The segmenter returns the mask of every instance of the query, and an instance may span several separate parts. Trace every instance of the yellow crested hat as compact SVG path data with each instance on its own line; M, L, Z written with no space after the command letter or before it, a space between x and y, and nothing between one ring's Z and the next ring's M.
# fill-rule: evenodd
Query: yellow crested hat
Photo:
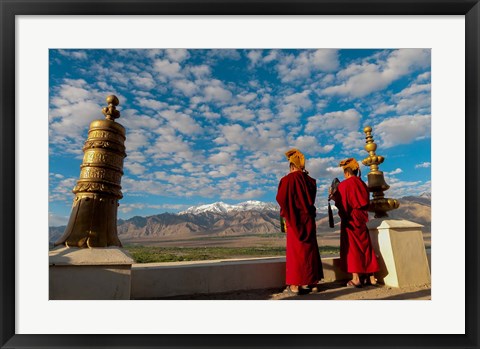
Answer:
M306 169L305 168L305 159L304 155L297 149L293 148L289 150L285 153L285 154L289 162L294 164L295 166L296 167L302 170Z
M359 169L359 165L357 161L353 158L347 158L349 159L342 160L339 164L339 166L343 168L345 170L346 168L350 168L354 171L358 169Z

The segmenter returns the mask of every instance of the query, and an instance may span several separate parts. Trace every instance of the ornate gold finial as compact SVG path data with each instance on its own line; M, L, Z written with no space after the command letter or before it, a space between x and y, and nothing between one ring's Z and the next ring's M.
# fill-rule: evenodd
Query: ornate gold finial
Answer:
M395 209L399 207L398 201L394 199L384 198L384 191L388 190L390 187L385 181L383 172L379 170L379 165L385 161L383 156L376 155L377 146L373 139L371 126L364 127L364 132L366 135L366 142L365 149L370 155L361 162L366 166L370 166L370 171L368 174L368 185L369 191L373 193L373 198L370 202L369 212L375 212L375 218L388 217L387 211Z
M108 107L102 109L106 119L92 121L88 132L88 136L83 148L84 155L79 178L72 191L75 195L69 221L62 237L55 242L55 246L62 245L72 247L87 248L117 246L122 246L117 233L117 214L118 202L123 196L121 189L121 178L123 174L123 161L126 156L125 149L125 128L119 123L113 122L120 114L115 108L119 103L118 98L112 95L107 97Z
M115 107L119 105L119 101L118 98L114 95L109 95L106 99L108 106L103 108L102 112L106 117L106 119L113 121L117 118L121 117L120 116L120 112Z

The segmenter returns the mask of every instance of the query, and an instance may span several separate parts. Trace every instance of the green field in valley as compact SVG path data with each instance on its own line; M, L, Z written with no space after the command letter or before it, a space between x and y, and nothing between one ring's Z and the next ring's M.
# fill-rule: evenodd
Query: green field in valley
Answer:
M285 256L285 247L165 247L134 245L125 245L124 249L130 253L136 263L178 262L179 261L196 261L220 259L250 258L257 257L278 257ZM326 255L339 255L339 247L323 246L318 249L322 257Z

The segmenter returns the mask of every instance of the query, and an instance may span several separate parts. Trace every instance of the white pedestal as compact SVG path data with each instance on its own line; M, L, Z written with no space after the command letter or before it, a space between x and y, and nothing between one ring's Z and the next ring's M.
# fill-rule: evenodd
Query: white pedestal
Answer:
M131 278L131 266L134 261L129 255L118 247L100 248L70 248L61 246L49 252L49 300L118 300L122 299L126 300L130 300Z
M391 220L373 219L367 223L369 230L373 246L378 258L380 270L376 275L380 283L394 287L400 287L429 284L431 283L430 271L421 229L423 226L419 224L404 220Z

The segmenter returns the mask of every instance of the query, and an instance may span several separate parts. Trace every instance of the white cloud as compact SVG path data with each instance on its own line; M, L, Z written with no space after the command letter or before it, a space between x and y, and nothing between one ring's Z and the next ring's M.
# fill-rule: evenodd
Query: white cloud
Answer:
M222 59L240 60L242 57L239 51L234 49L211 49L213 50L208 50L207 55L216 59Z
M209 86L204 87L204 92L205 100L207 101L228 102L232 99L232 93L228 90L222 86L218 82L214 82L214 84Z
M167 110L159 112L159 115L167 120L170 125L175 129L182 133L190 135L195 134L202 132L202 128L188 115L184 113L173 111L175 110Z
M188 182L192 181L191 180L189 177L182 175L177 175L169 174L167 178L165 179L171 184L178 185L185 184Z
M422 162L424 163L416 164L415 166L416 170L418 168L429 168L431 167L431 163L429 162Z
M83 79L71 79L65 78L62 85L65 86L72 86L82 88L89 88L89 84Z
M248 122L255 118L254 112L243 105L239 105L237 106L233 106L225 108L222 110L225 115L230 119L233 120L237 120L241 121Z
M138 75L134 74L131 79L131 80L133 84L137 87L149 90L155 87L156 84L151 74L147 72L142 72Z
M114 61L92 62L93 67L84 65L82 74L71 74L84 79L65 80L61 86L53 89L49 113L51 154L73 153L80 156L90 121L104 118L101 112L108 89L118 96L122 92L132 100L122 99L120 123L127 129L125 172L122 182L123 191L131 197L153 195L176 198L198 196L234 199L258 199L263 194L277 191L278 179L289 171L284 152L291 147L299 148L307 156L307 169L323 189L335 177L342 178L343 171L338 165L339 157L359 157L365 144L365 137L360 128L368 121L374 129L379 146L390 146L430 136L430 80L429 73L418 74L422 66L421 59L406 55L401 58L388 51L351 64L335 75L340 62L337 50L309 50L302 52L271 50L238 51L230 50L205 51L205 64L193 65L200 62L194 51L174 50L147 51L140 53L124 50L121 55L135 61ZM359 101L322 94L321 88L349 83L356 76L379 78L378 85L353 86L344 96L352 96L395 80L395 74L411 74L404 90L392 89ZM282 83L245 71L245 76L235 80L214 79L220 65L261 65L278 76ZM77 178L51 187L50 200L71 201L74 196L71 192ZM119 206L125 212L161 206L143 203L134 203ZM375 117L394 112L408 119ZM404 184L414 190L425 184L413 181ZM50 181L64 180L52 174ZM387 173L394 177L400 169ZM428 167L422 164L411 165L417 168ZM239 51L243 60L238 62L230 60L240 58ZM327 153L332 157L322 158Z
M187 96L191 96L198 92L198 86L194 83L190 81L186 80L177 80L172 83L174 87L182 92Z
M383 102L373 107L374 109L372 115L383 115L392 112L394 112L401 115L409 113L418 114L425 114L430 113L431 101L431 85L429 84L413 84L392 96L390 104Z
M385 197L392 198L401 198L407 196L417 196L425 192L431 192L431 181L425 181L427 182L419 181L404 181L396 180L393 178L389 178L385 177L386 181L390 186L389 190L385 193Z
M151 179L145 180L134 179L127 177L122 181L122 185L125 189L125 193L143 194L147 194L175 197L205 196L209 197L218 193L218 189L210 185L212 179L206 176L193 178L189 175L175 174L170 170L167 172L158 171L153 173L153 177Z
M402 49L391 52L385 60L379 60L375 63L366 60L362 63L354 63L349 66L338 73L337 77L341 82L337 85L328 87L323 90L323 93L329 95L343 95L355 97L363 97L373 92L381 90L403 76L410 73L416 69L429 67L430 61L430 50L426 49Z
M157 100L145 98L137 98L136 101L139 106L148 108L154 110L158 111L160 109L164 109L168 108L168 104L164 102L161 102Z
M72 191L77 182L78 178L69 177L71 178L66 178L62 179L57 182L56 180L51 180L50 187L49 201L59 201L72 202L74 195Z
M147 170L148 169L144 166L138 163L134 162L130 162L127 157L127 159L124 165L127 170L131 173L135 175L144 175Z
M141 163L145 163L147 161L147 157L146 157L144 152L136 151L132 151L127 145L127 151L126 149L127 155L127 160L133 162Z
M247 56L250 61L250 65L251 67L255 67L257 64L262 58L262 51L260 50L252 50L247 53Z
M204 173L204 169L203 165L197 165L190 162L186 162L181 165L181 169L180 170L181 172L185 172L185 171L193 175L198 174L202 174Z
M292 94L284 97L284 100L286 104L291 104L302 109L306 109L310 108L312 104L310 99L309 96L311 91L309 90L305 90L305 91L297 93Z
M211 155L209 159L209 163L216 164L226 164L232 161L233 157L232 158L232 154L229 153L224 151L222 151Z
M308 122L305 128L306 132L312 133L320 131L333 130L342 130L353 131L358 129L359 127L361 116L355 109L350 109L345 111L330 112L330 113L316 115L308 118Z
M238 151L240 150L240 146L237 144L226 144L222 146L218 146L216 149L221 152L225 152L230 153L233 155L234 154ZM222 142L214 142L221 144L219 143L225 142L224 138Z
M257 94L252 92L244 92L246 93L242 93L236 96L238 100L242 103L248 104L249 103L253 101L257 98Z
M397 104L396 108L396 112L400 114L411 113L421 113L430 112L430 108L431 104L430 94L416 94L400 99Z
M199 115L204 117L207 119L216 119L220 118L220 114L217 113L212 111L210 107L207 105L202 105L196 108L198 109Z
M309 96L311 91L306 89L305 91L291 94L281 98L281 103L278 107L279 110L278 115L283 123L293 123L298 121L298 119L301 115L301 111L307 110L312 107L312 103Z
M414 84L404 89L400 92L395 95L397 97L407 97L420 93L426 93L424 92L430 93L431 89L431 84L429 83L427 84Z
M137 98L146 98L153 99L155 98L153 94L154 91L148 91L136 89L134 90L132 90L132 92L135 96ZM109 88L112 90L113 90L113 88Z
M374 110L372 114L373 115L382 115L395 111L396 109L395 105L389 105L384 103L380 103L382 104L377 105Z
M255 152L250 156L244 160L244 164L248 164L252 170L253 169L261 174L261 177L256 176L255 183L260 184L262 180L266 180L268 177L273 176L279 178L288 173L289 169L287 160L284 154L288 149L286 146L275 149L276 150L271 151L260 151Z
M312 177L317 179L322 178L330 178L332 175L332 168L336 167L333 157L323 158L308 158L307 156L306 160L305 167L309 172Z
M220 129L222 136L217 139L217 143L220 144L237 145L243 148L243 150L247 150L257 152L277 152L281 149L286 148L285 140L286 138L283 131L279 131L262 124L245 128L238 124L230 125L221 126Z
M403 170L399 168L398 168L394 170L386 173L386 174L390 175L394 175L398 174L403 173Z
M402 144L407 144L420 139L430 138L431 134L431 119L430 115L414 115L412 116L403 116L386 119L374 127L377 137L381 139L381 146L387 148Z
M253 190L248 190L244 192L238 192L226 191L222 191L222 193L221 198L225 200L225 199L238 200L250 200L255 199L262 196L265 192L264 190L258 189L251 189Z
M168 57L171 61L180 62L189 58L190 56L188 50L184 49L168 49L167 48L166 53Z
M127 131L125 146L128 152L134 152L140 149L149 145L149 138L145 132L142 132L137 129L133 129L133 131Z
M200 65L198 66L192 66L188 67L188 70L197 78L202 78L210 75L211 74L211 70L209 66L205 65Z
M227 177L231 175L233 173L237 171L237 165L232 163L228 163L230 164L216 166L213 170L209 171L207 174L213 178L223 177Z
M254 183L259 179L255 177L258 175L253 171L248 169L242 168L242 170L237 173L236 181L237 183L242 182Z
M323 49L317 50L309 50L302 52L296 56L290 54L279 59L279 64L276 66L281 79L284 82L292 82L301 79L308 79L312 77L312 74L320 72L328 72L333 71L338 68L339 63L337 50Z
M163 195L169 192L169 183L163 183L158 181L150 180L145 180L133 179L125 175L122 179L122 190L125 196L131 193L140 194L145 193L155 195Z
M51 108L49 111L49 143L54 147L56 152L63 153L80 154L84 142L87 137L89 123L90 124L93 120L105 118L101 112L102 107L99 103L99 92L94 90L90 91L77 86L84 83L84 80L77 81L67 80L68 84L63 84L57 88L51 100Z
M69 216L63 216L49 212L48 223L50 227L55 227L67 225L69 218Z
M331 145L321 146L319 143L317 138L313 136L300 136L290 142L292 148L296 148L307 154L326 153L331 151L335 146L330 144Z
M279 56L279 52L276 50L270 50L268 54L264 57L263 56L263 60L265 63L269 63L276 60Z
M166 164L180 163L186 160L191 161L194 157L194 153L191 148L189 143L186 142L182 137L166 133L156 139L155 143L144 152L150 155L155 159L160 159Z
M221 130L223 135L223 139L220 143L225 143L242 145L246 142L249 142L247 141L245 136L249 136L246 133L246 132L242 126L238 124L233 124L235 125L229 125L221 126L220 129Z
M154 130L161 126L162 122L158 119L149 116L143 115L136 115L137 111L129 109L130 110L122 111L122 115L121 124L127 129L127 134L141 129L144 130Z
M423 73L419 75L418 74L417 81L421 82L426 81L430 81L431 77L431 73L430 72L427 72Z
M262 122L267 122L273 119L274 117L272 110L268 108L262 108L257 110L258 116L258 120Z
M333 165L334 166L327 167L325 171L330 175L328 181L328 186L330 186L334 178L342 179L344 173L343 169L340 166L336 165L337 166Z
M73 59L86 60L88 59L88 56L86 52L84 51L66 50L58 50L58 52L62 55Z
M87 100L92 98L91 92L85 89L78 86L64 84L60 86L58 97L65 100L70 103L73 103ZM53 105L57 106L53 100Z
M180 77L181 76L180 72L181 68L180 66L177 62L173 62L173 63L168 60L162 60L158 59L156 60L155 60L153 65L154 71L158 72L161 75L170 78Z
M342 144L342 146L345 152L348 152L348 154L354 154L357 153L363 149L365 145L365 135L358 131L351 131L349 132L341 132L334 135L334 139ZM350 155L348 156L354 156Z

